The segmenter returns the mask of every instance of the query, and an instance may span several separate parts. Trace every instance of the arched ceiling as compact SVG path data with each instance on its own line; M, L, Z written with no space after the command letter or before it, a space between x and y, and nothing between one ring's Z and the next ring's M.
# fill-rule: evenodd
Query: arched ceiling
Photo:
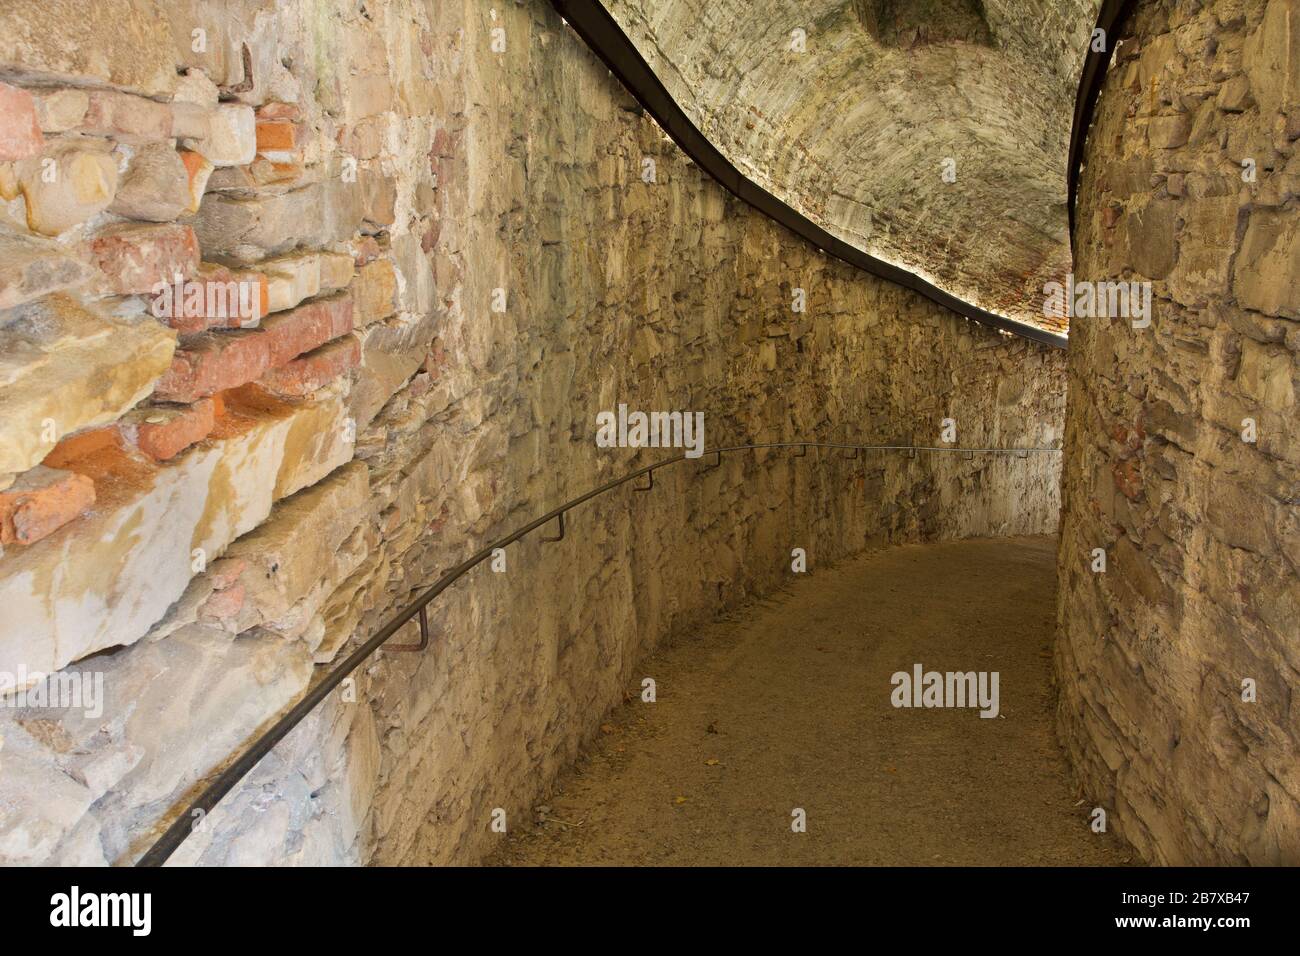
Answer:
M983 309L1054 331L1064 331L1064 320L1043 317L1043 283L1070 271L1066 163L1077 85L1100 0L603 0L606 7L691 120L744 174L835 236L880 259L895 263Z

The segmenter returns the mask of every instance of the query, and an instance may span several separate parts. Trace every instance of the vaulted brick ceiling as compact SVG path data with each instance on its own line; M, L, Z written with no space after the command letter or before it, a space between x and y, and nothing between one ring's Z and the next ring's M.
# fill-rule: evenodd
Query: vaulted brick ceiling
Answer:
M1058 331L1065 323L1043 317L1043 283L1069 272L1066 162L1077 83L1100 0L604 0L607 7L690 118L742 172L839 238L879 258L904 266L938 286L988 310ZM795 49L798 29L806 36L803 53Z

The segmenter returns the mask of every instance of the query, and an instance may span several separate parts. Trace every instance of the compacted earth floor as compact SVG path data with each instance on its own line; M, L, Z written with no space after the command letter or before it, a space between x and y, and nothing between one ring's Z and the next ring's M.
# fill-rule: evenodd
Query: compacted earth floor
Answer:
M622 706L607 717L596 740L535 810L535 818L512 828L490 865L1121 865L1135 862L1129 850L1110 834L1095 834L1054 735L1050 677L1056 594L1053 537L974 540L891 548L797 577L785 591L664 647L644 663ZM891 677L920 663L926 671L998 672L1000 712L996 718L981 718L976 708L895 708ZM655 679L656 702L641 701L643 676Z

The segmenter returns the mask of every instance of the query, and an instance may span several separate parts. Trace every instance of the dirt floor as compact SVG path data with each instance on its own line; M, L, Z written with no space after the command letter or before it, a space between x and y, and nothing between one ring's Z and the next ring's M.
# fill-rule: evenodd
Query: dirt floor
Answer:
M597 741L559 781L535 820L514 829L488 865L1118 865L1134 863L1130 851L1112 836L1093 834L1053 734L1050 657L1055 601L1054 538L1012 538L898 547L798 577L786 591L663 649L640 669L656 682L657 702L642 703L640 677L628 688L632 700L609 716ZM999 671L1000 716L981 719L976 709L900 709L891 705L891 675L920 663L929 671ZM806 833L792 830L796 807L806 813Z

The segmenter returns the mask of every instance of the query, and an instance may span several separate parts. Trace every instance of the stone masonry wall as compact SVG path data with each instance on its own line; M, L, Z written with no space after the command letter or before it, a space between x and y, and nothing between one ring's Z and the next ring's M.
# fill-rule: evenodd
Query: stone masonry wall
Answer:
M121 0L0 3L0 179L5 198L0 275L0 669L17 680L0 715L0 861L110 863L133 860L201 780L306 689L313 675L450 565L549 508L666 451L596 448L595 414L617 408L704 411L708 445L797 438L938 444L941 418L955 418L960 445L1060 445L1064 354L981 327L824 257L732 200L679 153L545 3L397 0ZM492 847L491 810L516 820L597 727L653 645L786 580L792 547L806 548L811 569L868 546L956 535L1047 533L1056 527L1059 457L870 456L853 462L817 453L732 454L700 478L694 461L657 475L650 493L622 489L572 513L563 542L512 545L503 574L482 565L432 606L434 644L421 655L382 651L295 731L200 826L174 859L196 863L471 862ZM16 690L46 672L103 686L100 708L17 706ZM258 304L253 317L203 302L165 308L232 281Z
M1300 863L1300 653L1295 622L1300 618L1300 452L1295 425L1300 293L1300 6L1296 0L1218 0L1198 4L1154 0L1140 4L1106 82L1089 142L1076 239L1076 279L1151 281L1155 297L1153 323L1143 330L1122 319L1076 319L1072 322L1060 564L1060 636L1056 658L1062 732L1089 797L1108 810L1111 824L1150 861L1173 864ZM1094 548L1106 549L1106 572L1092 571Z

